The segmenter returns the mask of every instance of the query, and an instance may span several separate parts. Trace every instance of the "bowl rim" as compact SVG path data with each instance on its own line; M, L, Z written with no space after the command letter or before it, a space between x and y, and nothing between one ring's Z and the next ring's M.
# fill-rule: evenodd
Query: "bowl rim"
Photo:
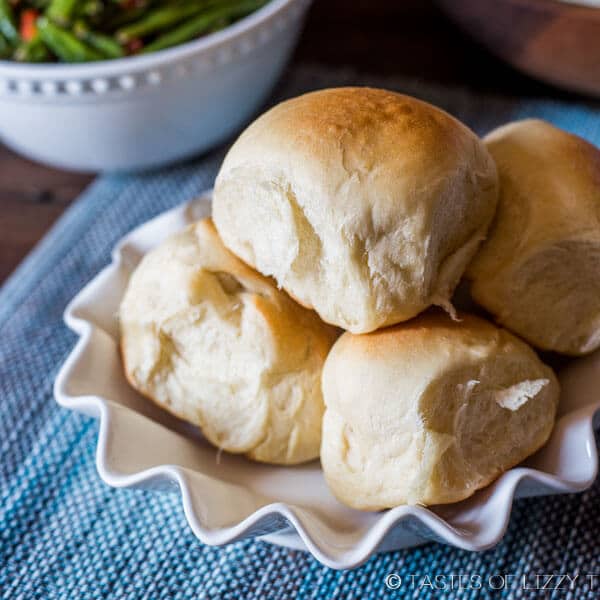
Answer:
M155 68L193 56L222 45L271 21L281 13L295 4L308 6L313 0L270 0L267 4L224 29L176 46L148 54L111 59L88 63L20 63L9 60L0 60L0 75L7 77L47 78L63 78L67 77L93 79L97 77L121 75L149 68Z

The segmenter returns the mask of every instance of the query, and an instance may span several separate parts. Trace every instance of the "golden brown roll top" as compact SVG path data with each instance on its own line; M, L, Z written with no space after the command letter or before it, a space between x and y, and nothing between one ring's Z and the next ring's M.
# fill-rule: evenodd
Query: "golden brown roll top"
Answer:
M589 353L600 346L600 151L586 141L539 120L527 120L500 127L485 138L485 142L497 164L500 180L500 197L496 216L486 241L466 273L472 281L471 291L475 300L493 314L499 322L539 348L575 355Z
M280 104L259 118L243 133L228 153L216 182L213 209L215 224L226 246L254 268L273 277L297 302L315 309L324 320L359 334L411 318L432 304L448 305L452 292L487 229L495 209L497 193L496 171L493 161L476 135L450 115L424 102L392 92L366 88L342 88L313 92Z

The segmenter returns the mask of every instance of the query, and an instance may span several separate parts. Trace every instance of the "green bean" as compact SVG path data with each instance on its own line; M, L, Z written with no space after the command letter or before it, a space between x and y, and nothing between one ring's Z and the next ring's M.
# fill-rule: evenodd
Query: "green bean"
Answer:
M269 0L0 0L0 59L5 57L28 62L51 61L80 62L118 58L130 54L148 53L182 43L199 36L223 29L233 22L264 5Z
M70 32L55 25L47 17L40 17L37 22L38 31L43 41L56 56L60 59L67 62L83 62L100 60L104 58L101 53L82 42L78 39Z
M108 31L113 31L124 27L137 20L147 13L148 7L145 5L120 9L116 13L113 11L103 24L103 28Z
M73 31L77 38L96 50L102 54L105 58L119 58L124 56L124 49L112 37L94 32L82 21L75 22Z
M223 18L213 23L213 25L207 30L207 34L219 31L220 30L225 28L232 23L232 19Z
M20 38L17 28L13 10L8 0L0 0L0 32L9 44L16 44L19 42Z
M9 57L11 53L11 45L5 37L1 34L0 35L0 58L4 59L5 58Z
M132 39L139 38L152 34L176 24L183 20L196 14L210 3L205 0L201 2L195 2L185 5L179 5L160 7L147 14L141 19L117 31L117 39L122 42L127 42Z
M240 18L256 10L265 4L266 0L245 0L230 6L221 7L208 11L204 12L182 25L160 36L153 42L143 48L142 53L150 53L184 43L210 30L217 23L222 20L233 19Z
M87 17L96 17L100 15L103 11L104 7L103 3L99 0L88 0L82 3L79 9L78 13Z
M79 7L80 0L52 0L46 12L46 16L61 26L67 26L71 21L73 16Z
M51 58L49 50L39 36L39 34L30 41L21 43L16 49L12 57L17 61L22 62L46 62Z

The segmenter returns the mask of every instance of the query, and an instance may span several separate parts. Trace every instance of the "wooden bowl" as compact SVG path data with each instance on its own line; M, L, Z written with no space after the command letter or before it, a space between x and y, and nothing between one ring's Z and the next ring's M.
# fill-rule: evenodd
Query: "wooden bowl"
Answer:
M594 2L582 0L579 4L557 0L437 0L445 12L473 37L495 54L523 72L547 82L579 92L600 96L600 7L589 6Z

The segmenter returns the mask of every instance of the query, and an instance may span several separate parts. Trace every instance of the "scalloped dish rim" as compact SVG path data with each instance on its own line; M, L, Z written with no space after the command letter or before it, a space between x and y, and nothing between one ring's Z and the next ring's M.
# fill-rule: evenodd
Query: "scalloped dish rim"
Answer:
M222 499L222 486L232 485L194 472L190 467L178 465L178 457L174 455L171 464L153 464L132 470L120 449L127 440L120 439L129 420L145 430L153 428L148 417L108 399L100 392L71 394L74 382L86 379L86 365L97 350L99 326L86 317L92 311L102 312L103 299L94 296L99 288L120 275L131 240L152 237L155 242L201 216L210 210L211 190L199 198L178 206L141 225L122 238L113 251L112 262L89 282L68 305L64 314L65 324L80 337L56 377L54 388L55 399L62 406L100 420L96 452L96 465L102 480L112 487L177 488L180 493L186 518L194 534L205 544L222 545L250 536L264 536L267 541L309 551L322 564L337 569L357 567L376 552L410 547L429 541L437 541L470 550L483 550L499 543L508 525L514 497L583 491L593 483L598 471L598 459L593 427L594 416L600 409L600 396L584 381L600 379L600 351L582 359L576 359L560 374L561 386L565 380L570 394L579 395L582 389L585 399L561 415L552 437L552 446L547 457L533 460L532 466L519 466L506 472L492 484L468 500L438 511L417 506L403 506L374 514L369 525L351 545L342 547L336 537L335 526L323 524L322 516L309 508L282 501L269 501L227 525L210 523L210 496ZM540 461L555 464L561 475L534 469ZM174 442L184 436L158 424ZM280 473L290 472L297 467L289 467ZM288 474L279 476L283 485ZM256 497L256 492L248 491L248 497ZM572 452L577 452L577 462L573 460ZM184 439L183 444L195 443Z

